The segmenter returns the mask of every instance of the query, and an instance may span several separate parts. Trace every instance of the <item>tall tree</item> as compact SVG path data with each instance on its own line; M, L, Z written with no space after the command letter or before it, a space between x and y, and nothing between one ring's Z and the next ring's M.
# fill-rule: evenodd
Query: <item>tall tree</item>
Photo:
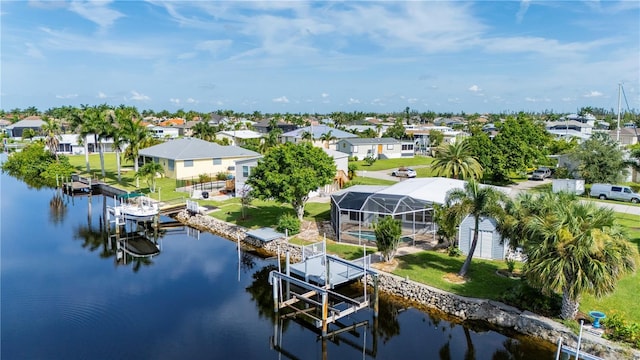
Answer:
M474 180L470 180L465 184L464 189L455 189L448 192L445 201L446 207L460 218L468 214L474 218L474 230L472 242L466 259L457 275L464 277L467 273L478 242L479 228L480 219L484 217L498 218L503 212L502 207L507 201L506 195L500 191L488 186L481 186Z
M125 158L133 162L134 166L134 171L137 172L139 167L138 162L139 150L152 145L156 143L147 128L143 126L140 119L128 118L121 120L120 128L121 134L128 144L124 152Z
M117 177L119 183L121 180L121 166L120 155L123 147L128 141L127 135L127 130L131 128L130 124L136 119L139 115L135 107L128 107L121 105L109 113L113 125L111 129L112 131L110 135L113 140L113 146L116 153Z
M438 175L457 179L481 179L483 168L476 159L471 156L471 152L465 140L459 140L454 143L444 145L438 148L436 152L436 157L432 165L432 167Z
M336 136L332 134L332 130L329 130L328 132L321 134L320 139L323 143L325 148L329 148L330 143L332 140L336 140L337 138Z
M578 171L586 183L616 183L626 171L627 165L623 157L623 154L617 143L613 140L605 133L594 133L591 138L581 143L573 152L569 153L569 157L578 164Z
M44 136L45 144L50 152L54 155L57 161L59 160L58 153L58 148L60 143L61 137L61 128L59 123L56 119L45 116L43 118L44 123L41 130Z
M159 163L153 162L147 162L136 172L136 176L143 178L145 178L149 187L149 192L155 192L156 188L156 178L158 174L162 175L165 169Z
M332 158L321 149L313 146L306 141L298 144L288 143L271 148L264 157L260 160L248 179L247 182L251 187L254 198L265 200L270 199L291 204L296 213L299 220L303 219L305 205L309 198L309 193L323 186L331 183L336 173L336 167Z
M193 136L202 140L209 141L214 141L216 138L216 129L210 125L207 121L201 121L192 127L193 132Z
M405 131L406 131L401 118L397 118L392 126L388 127L383 136L386 137L391 137L399 140L405 137Z
M555 292L562 292L563 296L561 315L562 319L573 319L577 313L582 294L590 293L598 297L611 293L622 276L635 270L638 255L636 247L627 240L615 220L613 210L597 206L593 203L576 201L552 195L540 214L533 217L527 222L528 238L526 245L527 261L523 269L525 277L530 284L546 293Z

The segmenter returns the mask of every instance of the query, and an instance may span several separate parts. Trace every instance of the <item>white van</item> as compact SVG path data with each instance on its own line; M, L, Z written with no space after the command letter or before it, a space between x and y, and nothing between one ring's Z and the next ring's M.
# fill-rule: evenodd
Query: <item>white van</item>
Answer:
M634 193L631 188L627 186L606 184L593 184L591 188L590 195L592 197L597 197L603 200L607 199L625 201L629 201L633 203L640 203L640 194Z

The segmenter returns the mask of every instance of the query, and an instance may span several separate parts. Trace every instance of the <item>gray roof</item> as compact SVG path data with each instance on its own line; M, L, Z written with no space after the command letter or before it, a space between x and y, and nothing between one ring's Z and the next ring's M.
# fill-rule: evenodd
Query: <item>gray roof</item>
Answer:
M21 120L7 127L8 129L19 128L38 128L42 127L43 124L44 126L44 121L40 119L24 119L26 120Z
M402 143L398 140L394 138L350 138L349 139L345 139L341 140L344 141L351 145L370 145L375 144L373 145L380 144L398 144Z
M180 139L171 140L161 144L140 150L138 155L143 156L163 158L177 160L189 160L198 159L221 158L252 157L258 156L261 154L236 146L224 146L195 138L182 138Z
M306 132L311 133L314 139L318 139L324 134L329 133L331 130L331 135L338 139L349 138L353 138L357 137L357 135L338 129L330 127L326 125L315 125L296 129L282 134L281 137L289 137L302 138L302 135Z

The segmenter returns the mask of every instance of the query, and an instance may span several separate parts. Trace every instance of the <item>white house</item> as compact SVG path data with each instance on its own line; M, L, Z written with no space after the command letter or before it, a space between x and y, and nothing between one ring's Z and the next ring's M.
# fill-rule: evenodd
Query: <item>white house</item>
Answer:
M351 157L358 157L358 159L363 159L367 157L372 156L377 159L409 157L414 157L414 145L412 141L405 142L392 138L350 138L339 140L336 145L336 150L347 154Z
M358 136L352 133L324 125L314 125L306 127L300 128L282 134L280 136L282 143L290 142L297 143L307 140L303 138L307 132L312 136L311 140L314 146L326 148L335 149L336 142L342 139L357 138ZM328 136L334 138L326 142L320 139Z
M103 152L112 152L114 151L112 138L100 139L97 144L94 136L90 134L85 137L85 140L82 144L79 140L79 134L62 134L59 139L58 152L64 154L85 154L85 144L89 153L97 152L99 151L98 147L102 146Z
M217 139L228 139L231 145L238 146L242 146L246 140L251 139L259 139L263 137L263 134L255 131L249 130L229 130L227 131L221 131L216 133Z
M174 139L179 137L180 129L179 127L175 127L173 126L169 127L165 126L151 126L147 128L151 131L153 137L161 139Z

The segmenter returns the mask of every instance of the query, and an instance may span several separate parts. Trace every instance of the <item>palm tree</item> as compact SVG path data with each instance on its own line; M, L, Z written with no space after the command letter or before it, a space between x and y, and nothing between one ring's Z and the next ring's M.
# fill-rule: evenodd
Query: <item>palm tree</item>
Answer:
M478 242L479 228L480 219L484 217L498 218L503 212L502 207L507 201L506 195L498 190L488 186L482 187L474 180L470 180L465 184L464 189L454 189L448 192L446 198L446 206L452 213L456 215L455 218L459 219L468 214L474 218L474 228L473 239L466 259L458 274L459 276L464 277L467 273Z
M337 139L337 137L332 134L332 130L329 130L328 132L321 134L320 139L324 145L325 141L326 143L325 148L329 148L330 142Z
M469 178L478 179L482 177L483 169L479 162L471 156L470 150L466 141L462 140L448 145L444 145L438 148L436 158L432 165L437 175L458 179L465 179Z
M540 289L545 293L559 292L563 294L561 315L562 319L573 319L577 313L581 295L587 292L599 297L614 291L617 282L623 275L635 271L638 250L628 241L615 221L615 217L612 209L600 207L592 203L573 201L567 198L555 197L555 201L550 201L540 214L533 217L527 224L529 236L526 248L528 258L523 270L525 277L531 285Z
M208 141L212 141L216 139L216 135L215 134L216 130L206 121L201 121L193 126L192 131L193 129L193 136L202 140Z
M163 174L164 168L158 163L154 162L150 162L145 164L136 172L136 176L146 178L149 188L150 192L155 192L156 186L156 177L158 173Z
M304 141L308 141L313 142L313 134L309 131L305 131L301 133L301 139Z
M44 115L43 119L44 123L41 130L45 137L44 140L46 145L49 150L55 157L57 162L59 160L58 153L58 148L60 143L61 137L61 128L59 123L54 119Z
M121 134L128 144L124 152L125 159L132 161L134 165L134 171L138 173L138 162L139 150L152 145L154 142L151 134L146 127L143 126L140 119L129 118L127 117L122 119L120 126Z
M138 116L137 110L133 107L126 107L122 105L109 113L110 119L113 125L111 129L112 131L110 135L113 140L113 147L116 153L117 172L118 182L121 182L121 171L120 152L127 141L127 135L126 131L131 128L130 123L133 123L134 118Z

